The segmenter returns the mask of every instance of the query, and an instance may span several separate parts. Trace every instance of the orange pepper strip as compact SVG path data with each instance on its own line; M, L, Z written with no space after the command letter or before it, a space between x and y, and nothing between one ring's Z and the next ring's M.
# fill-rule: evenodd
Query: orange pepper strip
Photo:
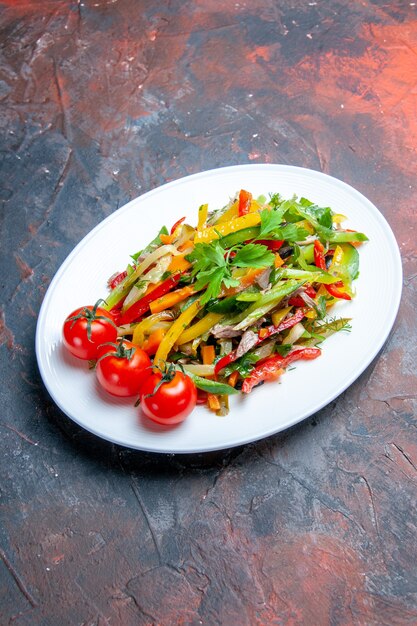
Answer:
M233 387L236 385L239 375L238 371L234 371L229 377L228 382L229 385Z
M184 300L195 293L194 287L188 285L182 288L175 291L169 293L151 302L149 306L152 313L157 313L163 310L170 308L176 304Z
M170 244L172 243L175 237L175 235L173 234L169 235L161 234L160 237L161 242L165 245Z
M274 263L274 267L277 268L278 268L284 264L284 260L280 257L279 253L276 253L275 256Z
M255 281L256 277L263 272L266 268L255 268L249 270L246 275L241 278L239 287L232 287L227 289L223 289L220 295L220 297L230 296L234 295L240 291L244 288L251 286Z
M187 240L179 246L178 245L178 250L182 252L183 251L189 248L194 248L194 244L193 240L189 239Z
M190 262L186 260L185 255L178 255L173 257L171 262L169 266L168 267L168 271L175 273L178 272L183 272L190 268L191 267L191 263Z
M207 403L211 411L218 411L220 408L220 402L216 394L208 394L207 397Z
M214 363L215 355L214 345L206 345L201 348L201 349L203 364L210 365Z
M153 331L143 344L142 349L150 356L155 354L166 332L162 327Z
M159 281L156 283L149 283L145 292L144 292L142 297L148 296L150 294L160 286L165 281Z

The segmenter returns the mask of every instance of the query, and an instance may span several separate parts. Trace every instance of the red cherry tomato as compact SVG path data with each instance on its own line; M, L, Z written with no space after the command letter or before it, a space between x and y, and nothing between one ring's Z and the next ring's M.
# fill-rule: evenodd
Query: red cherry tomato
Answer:
M121 339L117 344L103 345L98 349L98 360L96 368L97 379L102 387L108 392L113 395L121 397L126 397L138 395L142 384L147 377L150 376L150 370L151 362L148 355L140 348L129 341Z
M141 388L140 397L140 405L144 414L153 421L165 425L173 425L182 422L191 412L195 408L197 400L197 390L192 380L180 371L168 371L163 374L159 372L154 372L146 379Z
M97 358L98 347L102 344L108 342L114 342L117 338L117 329L111 315L105 310L97 305L81 307L72 312L65 321L63 327L63 342L67 349L75 356L81 359L88 360L92 360Z

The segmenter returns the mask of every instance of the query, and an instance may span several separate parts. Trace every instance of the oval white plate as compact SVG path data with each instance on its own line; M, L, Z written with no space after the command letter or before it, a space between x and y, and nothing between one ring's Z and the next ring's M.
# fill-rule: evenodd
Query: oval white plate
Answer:
M339 180L315 171L284 165L242 165L203 172L167 184L133 200L103 221L82 240L61 266L50 285L41 308L36 332L36 354L43 381L56 404L73 420L96 435L115 443L142 450L169 453L185 453L215 450L236 446L265 437L294 425L322 408L344 391L364 370L382 347L395 320L401 296L402 272L399 250L391 229L377 208L359 192ZM196 223L198 206L208 201L210 209L220 208L241 187L257 195L278 192L287 198L296 193L348 216L347 226L366 233L371 241L360 248L360 276L356 282L357 296L352 302L338 303L336 314L352 318L352 332L336 334L324 343L322 356L314 362L302 362L282 377L281 382L264 385L248 396L231 398L231 410L227 417L220 418L199 406L184 423L175 428L168 429L154 425L139 416L139 410L133 406L134 399L117 400L99 390L93 372L88 371L87 365L66 353L61 344L61 327L66 316L78 306L89 304L106 295L106 283L109 276L126 266L130 255L150 241L163 224L169 226L185 214L191 223Z

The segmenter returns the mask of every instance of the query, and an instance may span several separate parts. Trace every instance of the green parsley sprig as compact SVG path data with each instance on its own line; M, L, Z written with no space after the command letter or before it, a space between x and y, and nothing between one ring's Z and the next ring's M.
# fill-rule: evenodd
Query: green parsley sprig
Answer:
M192 276L196 278L195 290L206 289L201 301L203 305L220 294L222 287L228 288L238 286L239 282L232 274L233 269L246 267L257 268L268 268L274 263L274 256L265 245L253 243L235 246L226 251L223 247L220 240L215 240L209 243L198 243L187 258L193 265Z
M259 234L259 238L267 238L272 237L279 240L283 240L290 243L298 241L303 241L309 234L305 228L299 226L295 223L283 224L283 218L286 208L284 207L278 207L280 208L270 210L268 209L264 209L259 213L261 220L261 225Z

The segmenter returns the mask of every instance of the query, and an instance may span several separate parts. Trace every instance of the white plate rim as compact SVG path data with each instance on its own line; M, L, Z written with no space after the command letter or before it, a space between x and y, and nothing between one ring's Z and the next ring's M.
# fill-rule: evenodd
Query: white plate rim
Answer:
M265 163L267 164L244 164L211 169L185 176L157 187L135 198L116 210L93 228L74 248L59 267L50 284L45 295L40 309L36 328L35 349L38 366L44 385L54 402L71 420L93 434L112 443L130 448L148 452L185 454L207 452L226 449L257 441L281 432L308 418L329 404L346 390L359 377L375 358L384 345L391 331L398 313L402 291L402 266L400 253L397 242L390 226L386 219L373 203L355 188L339 179L319 171L293 165ZM313 405L301 415L296 418L283 423L278 427L261 432L254 436L239 438L211 446L178 446L174 449L168 449L163 446L142 446L114 436L103 435L100 430L88 425L76 415L72 414L54 391L49 379L48 371L45 362L45 353L42 338L42 328L56 286L72 261L99 231L104 228L122 213L129 210L132 204L191 181L200 180L221 174L233 173L260 172L268 170L278 172L299 172L300 176L313 176L348 191L359 199L383 229L392 254L393 270L396 278L395 289L390 295L390 313L385 331L374 344L371 351L365 352L362 360L354 374L346 379L336 392Z

